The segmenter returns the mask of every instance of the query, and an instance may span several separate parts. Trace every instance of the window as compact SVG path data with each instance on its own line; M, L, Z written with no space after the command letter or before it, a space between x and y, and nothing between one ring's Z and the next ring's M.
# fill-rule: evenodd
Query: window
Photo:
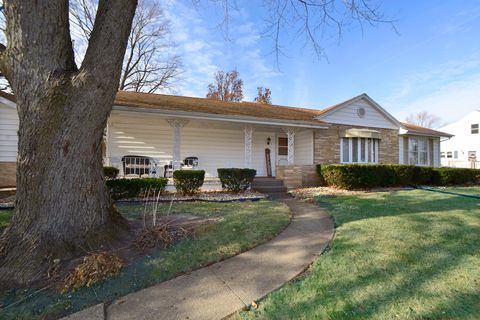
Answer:
M468 151L468 159L471 161L476 161L476 151Z
M453 157L454 159L458 159L458 151L454 151L453 153Z
M452 158L452 152L447 152L447 158Z
M445 158L445 152L441 152L441 158Z
M471 134L478 134L479 132L479 124L472 124L471 127Z
M427 165L428 163L428 140L420 138L410 138L409 141L409 164L418 165ZM448 154L447 152L447 156L448 158Z
M379 139L367 138L341 138L340 154L341 162L344 163L378 163L378 155Z
M288 138L286 137L279 137L278 140L278 155L281 156L288 156Z

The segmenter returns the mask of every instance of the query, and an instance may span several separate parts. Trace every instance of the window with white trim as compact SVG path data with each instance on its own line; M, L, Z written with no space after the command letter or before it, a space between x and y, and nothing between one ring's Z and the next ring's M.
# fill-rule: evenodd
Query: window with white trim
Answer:
M410 138L409 141L409 164L416 165L428 165L428 141L427 139L419 138ZM448 157L448 152L447 154L447 159Z
M367 138L341 138L340 145L340 155L341 163L378 163L378 157L379 139Z
M453 157L452 154L454 154L450 151L448 152L447 153L447 158L452 158Z

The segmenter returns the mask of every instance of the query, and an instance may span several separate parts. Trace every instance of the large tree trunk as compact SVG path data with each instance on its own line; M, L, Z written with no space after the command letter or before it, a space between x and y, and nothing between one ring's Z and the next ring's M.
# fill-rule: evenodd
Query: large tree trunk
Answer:
M102 136L118 86L123 57L136 4L134 0L100 1L95 24L84 61L79 69L75 66L68 24L68 1L5 1L8 45L2 53L0 67L9 80L16 95L19 118L16 207L12 222L0 238L0 285L26 284L44 277L55 259L67 259L80 253L106 246L118 236L120 218L116 215L108 196L103 177L101 146Z

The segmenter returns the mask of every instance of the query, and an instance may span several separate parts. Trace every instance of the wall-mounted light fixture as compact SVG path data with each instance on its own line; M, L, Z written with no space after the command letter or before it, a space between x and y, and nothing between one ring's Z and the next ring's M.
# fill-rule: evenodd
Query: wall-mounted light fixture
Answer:
M267 145L270 145L271 139L269 136L267 139Z

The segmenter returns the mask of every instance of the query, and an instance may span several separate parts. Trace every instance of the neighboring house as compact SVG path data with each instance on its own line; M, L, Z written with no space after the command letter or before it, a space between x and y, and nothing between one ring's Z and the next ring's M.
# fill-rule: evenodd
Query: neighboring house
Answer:
M118 92L107 126L105 141L104 160L105 164L118 167L121 175L129 175L136 172L141 174L170 175L172 170L187 166L205 170L207 177L216 177L218 168L226 167L255 168L258 176L268 176L266 149L270 149L270 160L271 174L283 180L287 187L317 184L315 163L384 163L388 164L407 163L418 165L440 166L440 138L452 136L446 133L402 123L398 121L365 93L323 110L288 107L248 102L229 102L199 98L127 92ZM0 185L13 184L17 141L16 134L18 123L13 95L0 93L0 166L1 178Z
M445 130L456 135L452 138L441 142L441 162L442 166L472 168L480 168L480 110L476 110L459 120L444 126L441 130Z

